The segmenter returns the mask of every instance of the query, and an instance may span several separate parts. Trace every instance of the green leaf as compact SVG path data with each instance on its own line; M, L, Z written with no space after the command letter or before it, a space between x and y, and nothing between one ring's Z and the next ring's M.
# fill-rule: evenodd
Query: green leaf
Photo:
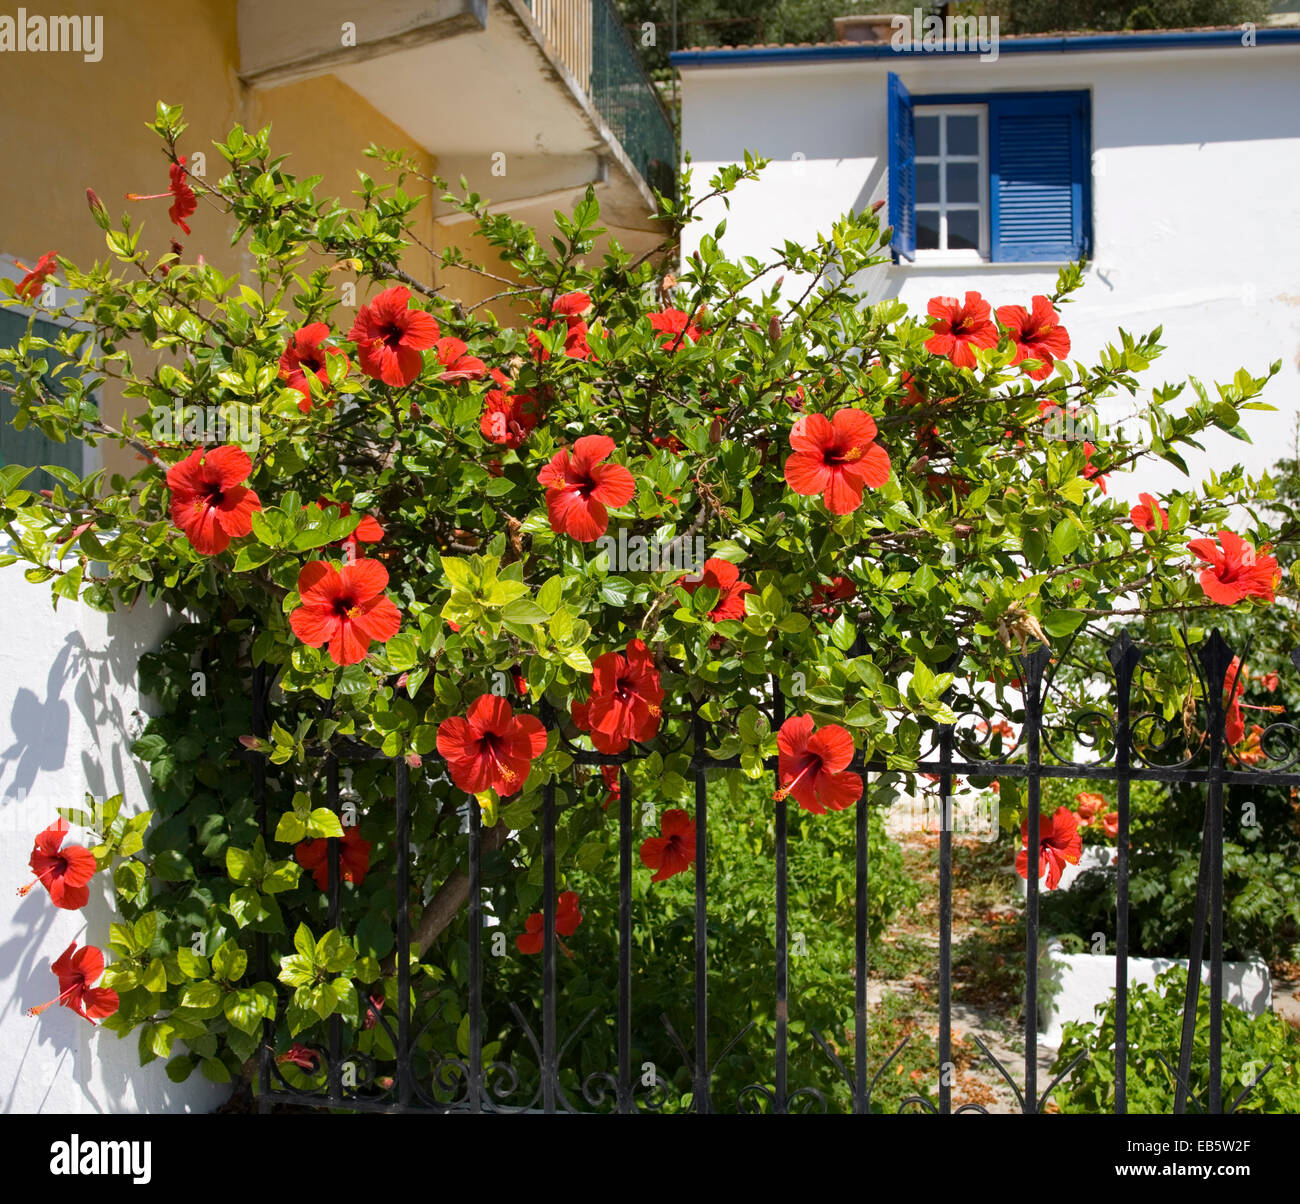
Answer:
M206 979L209 973L209 964L206 958L195 953L189 948L183 946L176 951L178 965L181 971L188 979Z
M207 1009L215 1007L221 1002L222 992L218 984L209 980L189 983L181 992L180 1001L181 1006L199 1009Z
M550 614L555 613L561 603L563 594L563 576L557 575L548 579L538 591L536 599L538 605Z
M1066 610L1052 612L1043 620L1042 625L1044 629L1051 637L1063 637L1075 631L1085 620L1086 616L1080 612Z
M144 972L141 984L145 989L155 994L161 994L166 991L167 987L165 968L161 958L154 957Z
M506 604L500 611L502 619L509 622L527 625L545 624L549 621L550 615L546 610L529 600L521 598Z
M307 827L305 822L292 811L287 811L280 818L275 831L274 838L277 842L288 843L296 843L301 841L307 836Z
M213 977L228 982L235 982L243 976L247 966L247 954L232 940L227 940L212 955L211 964Z
M415 637L409 633L400 633L391 638L383 647L391 668L396 672L403 672L413 668L417 661L418 649Z

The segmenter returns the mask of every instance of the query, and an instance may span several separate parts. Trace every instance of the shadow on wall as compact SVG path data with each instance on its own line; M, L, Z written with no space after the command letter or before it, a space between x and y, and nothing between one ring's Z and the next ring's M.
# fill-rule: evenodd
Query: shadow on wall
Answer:
M145 766L131 757L129 750L153 711L146 696L139 695L138 667L141 656L157 648L165 634L177 624L176 614L163 608L139 608L104 616L104 649L86 657L85 671L77 683L74 699L91 738L80 754L86 790L98 798L126 792L128 804L133 797L149 798L149 780Z
M53 639L33 630L26 651L37 654L31 680L39 677L43 647L53 653L42 690L18 686L9 715L12 735L0 752L0 829L3 833L5 886L20 885L31 879L26 862L35 834L55 819L57 807L79 806L86 791L97 799L121 792L128 814L148 805L148 774L128 751L149 706L139 693L138 665L141 655L155 648L176 619L173 611L141 605L108 616L81 609ZM108 873L92 880L90 902L83 912L57 910L38 886L12 910L0 932L0 979L8 988L0 1005L0 1111L165 1112L208 1110L229 1092L197 1075L183 1085L166 1078L163 1060L141 1069L134 1037L125 1041L98 1030L69 1010L55 1005L33 1020L25 1011L50 999L59 990L49 965L72 942L104 948L109 922L115 917ZM76 828L71 837L82 844L89 838Z
M68 683L76 678L85 666L88 654L80 632L71 632L51 665L46 679L44 699L25 686L17 690L10 716L13 741L0 754L0 783L7 811L11 800L32 800L36 792L34 788L39 775L63 769L67 753L70 723L70 706L61 696Z

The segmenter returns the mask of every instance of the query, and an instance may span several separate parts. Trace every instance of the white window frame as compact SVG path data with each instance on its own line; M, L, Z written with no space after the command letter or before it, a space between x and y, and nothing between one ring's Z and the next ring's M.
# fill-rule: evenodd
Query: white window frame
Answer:
M923 249L918 246L915 251L916 263L974 264L988 262L990 251L990 230L988 112L985 104L919 105L914 106L914 117L939 117L939 155L914 155L915 166L934 164L938 166L939 203L923 203L914 198L913 211L938 212L941 247ZM977 202L948 202L946 195L946 166L949 162L976 163L979 193ZM947 215L949 211L972 211L976 209L980 212L978 248L947 248ZM978 155L949 155L947 151L947 120L948 116L973 116L977 118Z

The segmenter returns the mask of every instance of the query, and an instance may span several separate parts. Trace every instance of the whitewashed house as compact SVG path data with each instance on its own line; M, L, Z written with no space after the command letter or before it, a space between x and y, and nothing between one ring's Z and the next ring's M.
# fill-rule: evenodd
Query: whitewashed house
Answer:
M1278 411L1249 414L1253 446L1222 436L1187 458L1193 477L1235 461L1261 472L1292 447L1300 387L1300 28L1271 28L1009 38L945 50L895 36L887 26L879 42L686 50L672 56L681 76L684 150L692 156L697 188L717 166L739 160L747 149L774 160L757 183L747 183L692 229L696 238L726 216L725 253L763 257L787 239L809 243L841 214L883 201L894 235L894 263L864 273L869 300L898 297L921 315L930 297L978 291L995 304L1021 303L1051 290L1060 264L1087 255L1087 286L1064 311L1076 358L1091 357L1122 328L1141 333L1161 325L1166 352L1150 372L1151 385L1192 377L1224 381L1243 365L1257 375L1278 358L1283 370L1264 396ZM1126 497L1186 480L1170 465L1111 480L1111 492Z

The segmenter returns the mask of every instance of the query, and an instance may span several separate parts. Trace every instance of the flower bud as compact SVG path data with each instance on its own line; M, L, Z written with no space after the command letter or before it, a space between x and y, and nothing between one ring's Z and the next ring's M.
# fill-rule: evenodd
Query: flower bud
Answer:
M769 341L774 345L779 342L782 331L782 325L779 317L775 314L771 316L768 325L768 333Z
M268 741L253 735L243 735L239 737L239 743L245 748L251 751L258 752L270 752L272 747Z
M413 769L419 769L422 765L422 757L416 752L408 752L405 756L405 760L408 766Z
M111 221L108 211L92 188L86 188L86 197L93 219L100 228L106 231L110 229Z
M873 203L871 207L871 213L874 214L879 212L886 204L886 199L882 198Z

